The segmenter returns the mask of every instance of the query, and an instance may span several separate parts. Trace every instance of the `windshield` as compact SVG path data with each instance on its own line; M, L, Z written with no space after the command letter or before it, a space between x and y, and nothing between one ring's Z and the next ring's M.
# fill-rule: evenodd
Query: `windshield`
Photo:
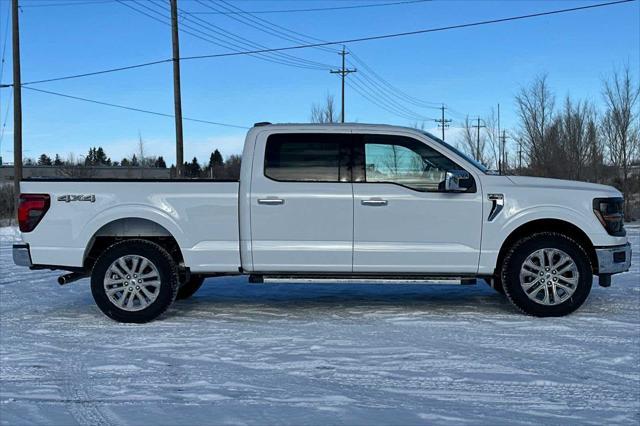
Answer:
M467 161L475 166L479 169L486 174L490 174L491 172L487 167L477 161L455 147L449 144L430 133L425 131L422 131L425 135L432 139L446 148L452 151Z

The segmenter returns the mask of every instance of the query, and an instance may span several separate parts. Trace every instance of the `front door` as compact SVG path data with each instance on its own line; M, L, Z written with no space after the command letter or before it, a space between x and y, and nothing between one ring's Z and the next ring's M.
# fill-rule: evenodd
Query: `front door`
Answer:
M407 136L365 134L354 136L356 163L354 170L354 242L353 271L364 273L376 272L397 273L476 273L478 268L481 237L482 213L482 200L481 193L471 173L465 184L466 192L444 192L445 172L452 170L462 170L460 166L440 152L446 152L433 141L428 145L426 141Z
M264 168L254 166L252 171L250 208L253 270L259 272L352 272L353 222L353 196L349 163L350 143L350 133L336 134L306 133L282 134L272 134L262 140L257 141L255 158L265 158Z

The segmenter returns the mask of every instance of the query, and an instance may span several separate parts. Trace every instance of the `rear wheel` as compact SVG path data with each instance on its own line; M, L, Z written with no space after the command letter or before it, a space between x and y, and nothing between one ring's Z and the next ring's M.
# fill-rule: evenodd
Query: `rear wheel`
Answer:
M91 282L92 294L97 305L104 314L117 321L128 323L142 323L150 321L164 313L175 300L178 290L178 275L176 263L166 250L157 244L146 240L127 240L114 244L107 248L97 260L92 271Z
M588 255L580 245L569 237L558 233L546 232L532 235L519 241L509 250L502 267L501 281L506 295L514 305L526 314L543 317L561 316L566 315L576 310L584 303L590 292L592 284L592 270Z
M189 280L181 284L176 299L179 300L187 299L197 292L203 284L205 277L201 275L191 275Z

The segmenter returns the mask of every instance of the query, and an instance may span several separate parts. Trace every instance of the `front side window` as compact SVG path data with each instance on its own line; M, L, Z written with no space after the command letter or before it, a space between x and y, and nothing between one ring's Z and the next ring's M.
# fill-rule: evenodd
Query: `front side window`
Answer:
M419 141L408 137L385 135L363 135L364 147L364 159L365 181L371 183L392 183L401 185L417 191L428 192L444 191L444 184L447 171L458 171L463 169L448 158L432 148ZM461 185L469 189L473 186L473 181L470 177L467 182L461 181Z
M276 134L269 136L266 142L264 176L277 181L298 182L347 182L351 179L348 166L350 148L348 135L336 134L321 134L300 133L296 134Z

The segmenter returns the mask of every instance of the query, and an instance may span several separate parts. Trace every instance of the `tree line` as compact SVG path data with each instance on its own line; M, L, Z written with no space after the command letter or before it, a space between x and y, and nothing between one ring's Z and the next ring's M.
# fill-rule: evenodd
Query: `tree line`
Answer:
M163 156L153 156L147 154L144 142L140 140L137 152L128 157L124 157L119 161L113 161L101 146L89 148L87 155L77 157L73 154L69 154L64 160L57 154L52 158L43 152L36 160L28 158L23 163L27 166L58 167L64 175L75 177L91 176L91 168L98 167L158 168L170 168L170 176L176 177L176 169L174 164L168 166ZM188 178L231 179L238 179L240 173L241 155L231 155L225 160L219 150L215 149L210 155L208 162L200 163L196 156L189 162L183 164L184 176Z

